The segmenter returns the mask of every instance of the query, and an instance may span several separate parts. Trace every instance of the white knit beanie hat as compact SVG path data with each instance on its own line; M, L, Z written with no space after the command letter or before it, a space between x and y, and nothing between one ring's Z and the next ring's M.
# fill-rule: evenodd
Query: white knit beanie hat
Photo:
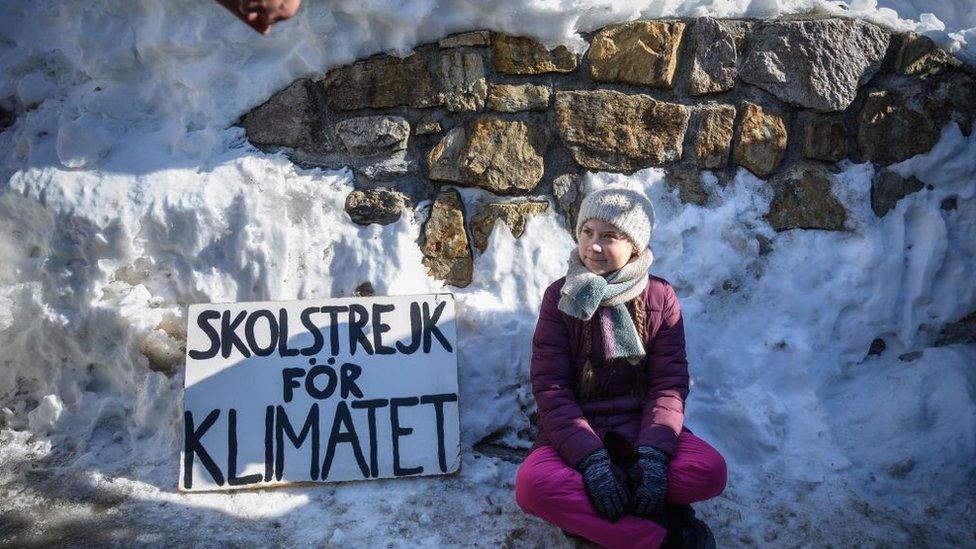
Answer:
M577 238L583 225L588 219L598 219L614 225L631 239L639 251L649 248L654 217L654 209L650 201L640 193L626 188L605 188L588 194L581 203L576 225Z

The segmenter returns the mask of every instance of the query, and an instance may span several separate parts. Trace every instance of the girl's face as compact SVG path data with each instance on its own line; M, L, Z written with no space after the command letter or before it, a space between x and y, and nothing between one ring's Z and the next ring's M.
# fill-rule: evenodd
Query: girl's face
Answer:
M583 264L594 274L601 275L618 270L628 263L637 253L636 248L625 234L612 224L596 219L589 219L582 225L578 239L578 253Z

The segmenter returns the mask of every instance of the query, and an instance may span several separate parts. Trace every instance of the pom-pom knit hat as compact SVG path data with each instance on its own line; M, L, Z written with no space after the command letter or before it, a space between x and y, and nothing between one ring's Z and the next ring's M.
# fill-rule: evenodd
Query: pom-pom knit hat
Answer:
M649 248L654 217L653 206L650 201L638 192L623 188L606 188L591 193L583 199L577 218L576 229L577 238L583 225L588 219L598 219L614 225L631 239L639 251Z

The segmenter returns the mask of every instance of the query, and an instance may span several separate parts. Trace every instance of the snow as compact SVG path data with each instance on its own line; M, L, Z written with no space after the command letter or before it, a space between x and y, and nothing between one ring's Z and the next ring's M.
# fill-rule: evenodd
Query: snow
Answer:
M474 283L454 292L458 307L463 463L457 476L348 483L229 494L177 494L182 375L151 370L142 352L146 340L166 350L165 330L181 324L187 303L348 296L359 283L370 280L379 295L445 291L424 269L416 242L427 203L389 226L354 226L341 208L352 186L350 171L306 170L250 147L233 121L295 79L382 51L399 53L452 32L486 27L581 48L579 33L631 18L672 16L763 17L811 11L848 14L927 34L971 63L976 57L976 12L971 2L760 0L513 2L346 0L307 3L297 17L262 38L209 2L25 2L7 6L0 27L0 103L21 113L0 138L0 541L121 545L226 544L444 546L476 544L567 545L557 530L519 511L511 494L516 465L472 451L471 445L494 433L500 442L519 447L533 405L528 386L529 342L543 290L564 272L571 241L555 213L531 218L519 240L497 226L486 251L476 256ZM684 312L693 384L686 423L727 457L731 477L725 494L697 507L715 530L720 545L971 544L976 479L976 345L932 346L941 327L976 308L976 135L965 137L950 123L934 150L893 167L931 186L904 198L881 220L869 208L870 165L843 163L834 190L848 209L848 232L774 231L763 219L771 197L765 183L742 170L727 187L706 177L713 199L703 207L680 203L658 170L589 176L587 186L625 185L640 189L655 202L654 272L675 284ZM486 199L483 191L463 189L468 207ZM876 337L887 344L881 355L866 355ZM759 237L769 239L772 252L760 253ZM954 196L956 209L939 207Z

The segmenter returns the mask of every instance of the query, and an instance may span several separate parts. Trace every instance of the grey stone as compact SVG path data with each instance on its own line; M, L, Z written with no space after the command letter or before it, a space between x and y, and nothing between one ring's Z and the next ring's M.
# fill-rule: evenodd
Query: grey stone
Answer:
M818 166L794 165L771 180L774 190L774 197L770 205L770 211L765 217L775 230L780 231L795 229L843 230L847 215L844 207L832 192L833 175Z
M428 175L431 180L459 183L463 181L463 177L460 164L463 152L467 142L466 131L462 125L451 129L431 151L428 155Z
M741 23L716 20L710 17L703 17L696 20L689 38L691 42L691 64L689 74L690 89L692 94L697 95L727 91L734 87L738 71L737 66L738 58L745 40L745 26Z
M674 169L666 171L665 181L669 188L676 188L679 194L679 198L682 202L699 206L706 206L709 195L701 181L701 175L699 171L694 169Z
M410 133L410 125L404 117L385 115L379 116L366 116L349 118L336 123L335 128L337 137L343 144L349 153L358 156L369 156L381 154L390 154L407 148L407 143Z
M630 95L608 90L591 91L561 91L556 93L555 104L556 122L561 139L578 165L594 170L628 172L677 160L682 156L682 144L690 116L690 110L685 106L656 100L646 95Z
M424 256L423 262L431 276L458 287L466 287L471 283L473 272L473 260L465 227L463 206L457 191L450 190L439 193L432 206L430 215L423 228L424 241L421 250Z
M739 70L742 79L768 91L784 102L822 112L845 110L854 99L859 86L871 78L879 68L889 42L889 33L873 24L854 19L833 19L777 21L760 25L750 38L751 45Z
M976 311L973 311L957 321L945 325L940 332L935 344L937 346L942 346L954 344L972 344L976 343Z
M416 135L426 135L439 133L442 131L442 127L439 121L429 118L425 118L418 123L414 131Z
M897 202L909 194L919 191L924 187L923 183L915 177L903 178L896 172L885 169L876 173L871 184L870 198L872 210L878 217L882 217L896 206Z
M345 209L354 223L365 226L373 223L385 225L395 222L399 219L403 210L409 205L410 201L406 195L388 188L375 188L364 190L354 190L348 194L345 204Z
M282 147L299 148L311 145L313 141L311 130L315 116L315 106L309 81L301 78L274 95L266 102L244 116L241 122L249 141L256 146Z
M579 188L581 178L579 174L563 174L555 178L552 183L553 193L557 201L558 208L564 215L567 229L572 235L575 231L575 226L579 208L582 198Z
M444 91L444 104L447 110L455 112L481 110L484 106L487 93L484 65L481 55L472 51L456 50L450 50L440 55L438 69Z
M733 132L736 110L734 106L725 104L708 104L700 106L699 113L698 131L694 134L693 151L699 167L711 169L723 168L727 164Z
M440 48L469 47L486 46L490 45L490 32L481 30L483 31L473 31L455 34L441 39L437 42Z
M512 85L506 84L492 84L488 101L489 106L495 111L510 113L531 110L545 111L548 107L550 100L550 87L531 84Z

